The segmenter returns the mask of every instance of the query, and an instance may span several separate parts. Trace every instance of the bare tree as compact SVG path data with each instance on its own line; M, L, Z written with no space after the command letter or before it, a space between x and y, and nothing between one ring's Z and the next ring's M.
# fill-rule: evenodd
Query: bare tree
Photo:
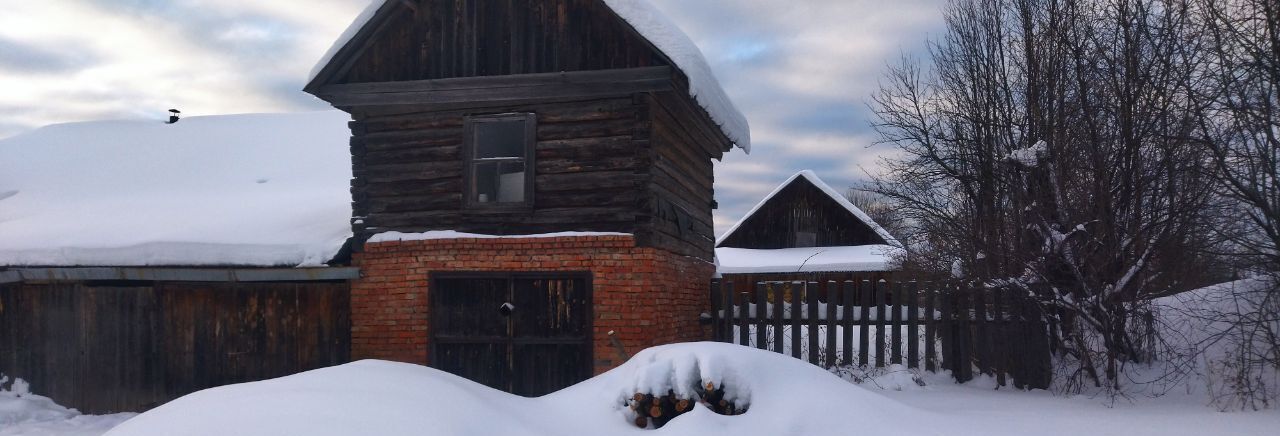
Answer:
M1205 209L1213 194L1205 169L1209 157L1195 134L1198 126L1194 73L1202 55L1193 32L1191 7L1184 0L953 0L946 11L947 31L924 64L906 61L890 70L872 104L882 142L899 146L903 157L884 161L888 176L877 180L872 190L892 200L910 226L911 255L941 269L956 262L968 277L1033 296L1057 322L1056 343L1061 360L1070 364L1060 378L1066 390L1078 390L1086 384L1116 388L1123 365L1145 359L1129 323L1148 300L1207 284L1206 269L1189 267L1203 262L1196 249L1210 225Z
M1197 0L1198 24L1207 55L1196 78L1208 83L1194 96L1201 109L1200 125L1201 141L1211 153L1212 173L1224 197L1231 200L1220 207L1223 217L1216 229L1226 244L1217 250L1237 255L1246 274L1263 276L1248 285L1225 287L1212 295L1197 295L1197 304L1189 305L1182 314L1217 324L1192 357L1216 365L1209 370L1229 388L1216 393L1218 402L1246 408L1267 407L1280 397L1277 375L1280 371L1280 5L1274 0Z

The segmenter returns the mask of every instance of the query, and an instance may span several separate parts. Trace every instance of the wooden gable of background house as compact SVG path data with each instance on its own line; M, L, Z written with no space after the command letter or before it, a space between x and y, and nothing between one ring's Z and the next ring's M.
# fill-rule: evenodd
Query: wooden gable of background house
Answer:
M804 171L794 176L769 195L720 238L717 247L760 249L767 250L806 247L837 247L879 245L893 245L897 241L864 213L810 171Z

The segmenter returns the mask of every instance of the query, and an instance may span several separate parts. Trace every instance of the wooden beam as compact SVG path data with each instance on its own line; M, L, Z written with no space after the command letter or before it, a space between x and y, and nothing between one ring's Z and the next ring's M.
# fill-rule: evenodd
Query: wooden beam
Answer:
M343 107L410 104L417 105L511 101L526 102L560 100L568 98L589 98L615 96L646 92L661 92L674 90L668 66L627 69L462 78L397 82L345 84L325 86L316 91L316 95L336 106Z

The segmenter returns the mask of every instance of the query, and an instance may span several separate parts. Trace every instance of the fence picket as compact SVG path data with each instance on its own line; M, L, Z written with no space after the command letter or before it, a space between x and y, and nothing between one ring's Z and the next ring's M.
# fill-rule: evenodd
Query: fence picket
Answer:
M721 312L717 306L721 295L721 284L720 280L714 279L710 282L711 313L712 339L718 341L723 339L720 337L721 319Z
M768 350L767 337L768 324L766 318L768 316L767 299L765 283L761 282L756 284L756 310L752 324L755 326L755 337L756 341L755 348Z
M1005 311L1002 289L996 288L991 290L992 296L991 316L992 320L991 354L992 360L992 369L997 379L998 386L1006 386L1007 381L1006 376L1008 356L1013 352L1022 351L1011 347L1007 340L1009 332L1009 326L1005 321Z
M807 344L808 346L807 359L811 364L818 365L819 347L819 314L818 297L821 292L821 288L818 282L810 282L806 289L807 311Z
M837 311L839 300L839 283L832 281L827 282L826 296L827 300L826 313L826 320L823 324L826 330L825 334L826 342L826 350L824 362L824 367L829 368L837 366L837 326L839 325Z
M891 341L891 349L890 356L892 364L903 364L902 343L902 314L904 295L904 286L902 282L891 284L892 291L891 295L890 316L892 324L890 333Z
M876 352L875 361L876 368L881 368L886 366L885 344L886 342L886 329L887 319L885 311L885 296L888 286L886 282L882 280L876 283L876 290L874 295L876 312L876 331L874 348Z
M955 309L959 317L956 328L958 334L956 340L958 353L956 373L958 381L965 382L972 380L973 356L973 337L970 318L970 293L957 289L955 293L957 298Z
M738 317L740 327L738 332L739 344L745 346L750 346L751 335L750 334L751 317L750 310L750 291L734 296L742 300L739 304ZM749 285L747 288L750 289Z
M791 356L798 359L801 358L802 346L802 311L801 296L807 286L805 282L793 282L791 289L791 300L789 304L791 311Z
M990 324L988 314L986 296L982 289L974 287L971 293L973 299L975 330L974 349L975 355L975 359L981 375L991 375L992 373L990 342Z
M722 282L720 311L723 311L723 316L720 335L723 342L734 343L733 330L735 322L735 306L733 298L733 287L734 283L732 281Z
M773 306L771 321L773 328L773 351L780 353L784 353L785 339L783 324L784 313L783 310L785 302L784 295L785 290L784 283L780 282L771 283L773 296L772 300Z
M870 327L870 311L873 301L874 288L872 283L867 280L863 280L861 287L861 300L862 304L860 313L861 317L859 321L859 362L860 366L865 367L869 364L870 342L869 343Z
M925 291L925 368L929 371L937 371L937 357L936 342L938 337L937 332L938 318L935 309L937 296L936 287L936 283L927 283Z
M843 310L842 329L842 351L842 364L846 366L851 366L853 362L853 310L855 290L853 281L845 281L843 284L843 292L841 301Z
M907 284L906 300L908 329L907 340L907 366L910 368L919 368L919 327L918 322L919 318L918 307L919 300L918 283L913 281Z

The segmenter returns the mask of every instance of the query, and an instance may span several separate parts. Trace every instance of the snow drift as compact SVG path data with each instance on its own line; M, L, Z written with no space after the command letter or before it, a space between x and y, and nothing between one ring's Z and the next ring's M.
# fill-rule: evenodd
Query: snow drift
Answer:
M914 410L842 380L818 367L775 353L720 343L696 343L660 347L643 351L621 367L568 389L541 398L524 398L497 391L449 374L416 365L375 361L363 361L274 380L212 389L193 394L144 414L112 430L108 436L275 436L279 435L342 436L365 434L386 436L409 435L489 436L642 435L629 418L626 400L637 393L691 392L698 383L712 382L726 387L733 398L750 405L750 410L739 416L720 416L700 405L650 434L689 435L725 434L746 435L848 435L853 427L874 430L877 435L936 435L916 423L925 412Z

